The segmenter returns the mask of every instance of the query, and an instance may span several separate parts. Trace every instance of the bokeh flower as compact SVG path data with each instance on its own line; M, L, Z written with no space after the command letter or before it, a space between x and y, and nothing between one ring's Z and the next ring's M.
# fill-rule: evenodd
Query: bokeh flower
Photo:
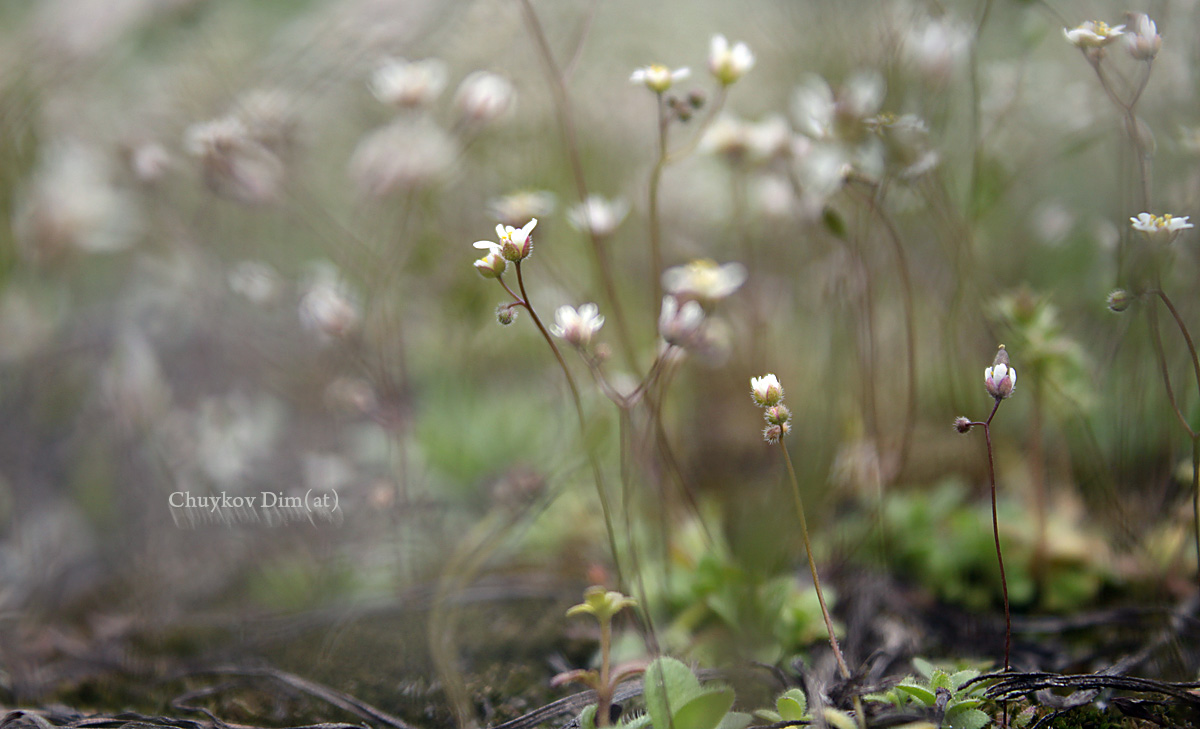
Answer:
M1064 36L1073 45L1082 49L1091 49L1102 48L1108 45L1124 34L1124 24L1112 27L1101 21L1088 21L1084 22L1072 29L1063 29Z
M1162 41L1161 37L1158 33L1155 22L1144 13L1137 13L1132 15L1131 20L1133 30L1124 34L1126 48L1132 57L1137 60L1153 60L1161 49Z
M739 42L731 47L724 35L718 34L712 37L710 45L709 62L709 68L714 77L724 86L728 86L739 79L754 66L755 58L753 54L745 43Z
M673 70L661 64L652 64L652 65L636 69L630 77L630 82L644 85L656 93L661 94L670 89L673 84L686 78L690 75L690 68L684 67Z
M578 230L590 232L594 236L601 238L610 236L625 218L629 210L629 204L622 200L609 200L599 195L589 195L583 202L574 206L567 211L567 218L569 223Z
M716 302L729 296L742 286L747 277L747 270L742 264L735 262L719 264L709 259L698 259L684 265L669 268L662 274L662 284L665 291L683 299L694 299L706 304Z
M565 305L558 308L555 313L555 323L549 326L550 333L557 337L561 338L578 348L584 349L589 346L594 335L603 326L605 319L599 312L596 304L592 303L582 304L578 309Z
M658 326L660 335L670 345L686 349L697 343L705 317L702 307L695 300L687 301L681 307L676 297L668 295L663 298Z
M455 95L455 105L464 120L471 125L485 125L498 119L515 106L516 92L511 82L503 77L489 72L477 71L467 76L461 83Z
M400 108L408 108L424 106L435 100L444 89L447 78L447 67L443 61L431 58L414 61L390 58L381 63L372 74L369 86L372 93L377 99L385 104Z

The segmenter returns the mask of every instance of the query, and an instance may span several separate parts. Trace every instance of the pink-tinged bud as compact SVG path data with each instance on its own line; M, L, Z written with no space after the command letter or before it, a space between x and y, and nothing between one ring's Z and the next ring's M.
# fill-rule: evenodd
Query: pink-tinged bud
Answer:
M771 406L766 408L764 412L764 418L769 424L776 425L784 425L790 422L791 418L790 410L782 404Z
M1015 388L1017 373L1009 364L1009 358L1004 345L1000 345L992 366L985 369L985 385L989 394L997 400L1005 399L1011 396Z
M1107 305L1110 311L1117 313L1125 312L1133 302L1135 297L1128 292L1122 289L1117 289L1110 293L1107 298Z
M770 444L777 444L790 430L790 423L769 424L763 431L763 436L765 441Z
M756 404L762 407L769 407L781 404L784 395L783 388L774 374L768 374L761 377L751 378L752 396Z
M503 326L509 326L516 320L518 312L515 306L511 304L502 304L497 307L496 313L498 323Z
M965 434L969 432L972 426L971 421L967 418L959 415L954 422L955 428L959 434Z

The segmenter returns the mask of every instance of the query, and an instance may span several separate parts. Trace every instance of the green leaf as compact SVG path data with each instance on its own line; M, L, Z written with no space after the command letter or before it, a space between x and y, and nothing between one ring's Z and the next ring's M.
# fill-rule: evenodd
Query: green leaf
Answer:
M950 676L950 682L952 690L957 693L961 690L964 684L977 678L980 674L979 670L967 669L955 673ZM967 690L972 692L977 688L978 684L974 684Z
M944 671L940 669L935 669L930 677L930 687L936 691L938 689L945 689L950 692L953 688L951 684L949 675Z
M718 725L716 729L746 729L752 722L753 717L749 714L738 712L728 712Z
M936 699L936 693L928 688L907 680L895 686L897 689L915 698L928 707L934 706Z
M836 237L843 240L846 238L847 228L845 221L839 213L831 207L826 206L822 213L822 220L827 230Z
M732 707L735 697L732 689L718 689L705 692L685 703L676 710L673 715L673 729L715 729L722 721Z
M807 709L807 699L802 689L793 688L780 695L776 703L776 708L782 720L793 721L807 720L809 717Z
M585 707L581 712L579 716L579 723L580 729L595 729L595 715L597 708L597 704L592 704Z
M951 729L981 729L989 723L990 719L987 714L980 710L972 708L967 708L960 711L958 706L946 711L945 720L945 724Z
M702 690L698 680L687 666L676 659L664 656L654 660L646 670L643 683L646 707L652 723L656 727L672 727L672 709L677 709L700 694Z
M918 657L913 657L912 662L913 666L924 678L929 679L934 671L936 670L934 665L925 659Z

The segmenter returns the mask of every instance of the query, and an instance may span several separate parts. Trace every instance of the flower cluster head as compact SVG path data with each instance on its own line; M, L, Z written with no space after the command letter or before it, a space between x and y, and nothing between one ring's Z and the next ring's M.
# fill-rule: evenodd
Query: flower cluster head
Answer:
M719 264L710 259L697 259L685 265L671 267L664 271L662 277L662 284L665 291L679 298L696 300L705 305L724 299L740 288L747 278L747 270L742 264L734 262L723 264Z
M730 85L739 79L754 66L755 58L753 54L745 43L739 42L731 47L724 35L718 34L712 37L710 46L709 61L709 68L714 77L724 86Z
M1004 345L1000 345L991 367L985 368L985 386L989 394L998 401L1010 397L1014 391L1017 378L1017 371L1009 365L1009 357Z
M752 398L756 404L764 409L764 418L767 424L763 431L764 440L770 444L778 443L790 430L791 412L782 402L784 394L782 387L774 374L768 374L763 376L751 378Z
M1155 215L1144 211L1135 218L1130 218L1133 228L1145 234L1150 242L1166 244L1172 242L1182 230L1194 227L1189 221L1189 216L1176 217L1169 214Z
M1155 22L1143 13L1136 13L1131 16L1130 20L1133 30L1124 34L1126 48L1132 57L1137 60L1153 60L1161 49L1162 41L1161 37L1158 33Z
M1125 25L1120 25L1112 27L1101 21L1086 21L1072 29L1063 29L1064 35L1072 45L1085 50L1102 48L1110 44L1124 34Z
M652 65L636 69L630 77L632 83L641 84L658 94L664 93L670 89L673 84L690 76L690 68L684 67L673 70L661 64L652 64Z
M563 339L579 349L585 349L590 346L593 336L603 326L605 319L599 312L596 304L592 303L582 304L578 309L565 305L558 308L555 313L555 323L549 326L550 334Z
M491 254L498 254L507 261L518 262L528 257L532 252L532 231L537 224L537 219L533 218L522 227L518 229L510 225L498 224L496 227L498 242L486 241L477 241L472 245L476 248L489 250L490 254L476 262L476 266L480 269L480 263L489 259Z

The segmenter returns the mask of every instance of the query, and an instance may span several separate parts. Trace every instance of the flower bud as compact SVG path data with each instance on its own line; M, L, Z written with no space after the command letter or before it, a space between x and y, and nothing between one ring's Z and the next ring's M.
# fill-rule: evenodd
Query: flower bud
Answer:
M780 442L781 438L790 431L790 424L786 423L768 425L763 431L763 436L765 441L770 444L775 444Z
M1117 289L1110 293L1107 298L1107 305L1110 311L1114 313L1120 313L1128 309L1136 298L1127 291L1122 289Z
M967 418L959 415L954 422L954 426L958 433L965 434L969 432L971 428L971 421Z
M496 310L496 314L498 323L503 326L509 326L516 320L518 313L517 308L510 304L500 304Z
M764 418L769 424L776 425L783 425L790 422L791 416L790 410L783 404L767 407L764 412Z
M1014 392L1017 376L1016 370L1009 365L1009 358L1004 345L1000 345L999 349L994 359L993 366L985 369L985 386L989 394L997 400L1006 399Z

